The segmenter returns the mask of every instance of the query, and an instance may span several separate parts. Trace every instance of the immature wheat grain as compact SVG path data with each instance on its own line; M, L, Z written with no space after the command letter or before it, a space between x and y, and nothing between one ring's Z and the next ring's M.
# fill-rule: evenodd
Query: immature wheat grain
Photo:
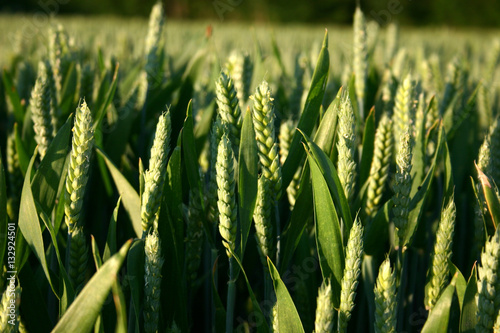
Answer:
M455 223L456 209L453 200L450 200L446 208L442 211L441 220L436 235L436 239L434 247L434 252L432 258L431 266L429 267L430 285L426 293L425 302L426 307L431 310L434 306L439 298L442 292L446 287L449 281L450 268L449 264L452 254L452 246Z
M365 208L366 214L369 216L373 216L376 212L380 204L386 181L389 171L389 167L392 156L393 141L393 137L391 132L392 122L385 112L379 123L375 136L374 150L372 163L371 165L367 191L367 200Z
M250 86L252 81L253 71L253 64L248 54L243 54L239 52L235 52L233 51L230 55L227 62L226 67L231 77L234 81L234 86L237 93L237 97L241 108L242 108L248 100L250 93Z
M340 305L338 319L338 332L342 333L347 331L347 325L351 317L351 313L355 305L354 303L362 259L363 247L363 228L358 218L356 219L351 229L346 249L344 274L341 283Z
M397 234L399 238L399 246L403 245L407 225L408 221L411 185L412 181L411 173L412 165L411 163L412 159L412 149L413 141L408 128L407 128L401 137L401 143L400 148L397 154L397 161L395 179L393 189L395 193L393 197L394 207L393 209L394 217L393 221L394 225L397 229Z
M19 204L20 203L21 191L23 183L23 176L20 167L19 161L19 157L16 146L15 137L15 133L11 132L7 138L7 145L6 149L7 161L8 186L9 194L7 204L7 213L11 221L17 222L18 218Z
M282 165L283 165L287 157L293 135L295 131L296 124L291 118L281 123L280 130L279 138L280 146L280 161ZM292 210L295 204L301 174L302 170L302 162L294 176L292 180L286 190L288 199Z
M478 275L476 300L477 308L477 317L476 332L480 333L485 332L490 332L492 329L499 310L500 310L500 299L499 295L500 291L500 281L498 277L499 272L500 254L500 229L497 229L495 233L490 240L486 242L484 249L481 255L481 263L478 267Z
M394 138L397 152L400 148L400 139L406 128L409 127L411 132L413 132L413 127L415 120L415 110L413 104L414 93L413 88L412 78L410 73L399 86L395 97L393 130L394 134Z
M227 256L231 258L232 256L229 250L230 248L233 252L236 248L237 216L237 210L235 198L235 190L234 167L234 156L228 136L224 134L221 139L218 148L218 152L216 168L217 175L218 197L217 203L219 215L219 231L223 240L223 244L226 249Z
M153 145L151 149L151 156L149 162L149 168L144 175L144 191L142 195L141 212L143 235L147 234L155 219L160 207L163 190L163 186L165 178L165 172L168 159L171 127L170 113L168 111L160 116L157 125Z
M212 126L210 137L210 159L209 180L207 197L208 211L208 216L211 222L218 223L217 193L217 186L216 167L218 152L218 146L221 138L224 133L222 123L220 116L217 116Z
M274 124L275 116L271 94L267 82L263 81L257 88L252 98L254 102L253 109L253 122L255 129L258 151L259 159L263 176L271 181L271 188L276 200L280 198L281 194L281 185L282 181L281 174L281 165L279 160L278 147L278 143L276 139L275 128Z
M226 73L222 72L216 82L216 99L219 110L219 114L223 125L227 126L230 132L230 141L237 152L239 145L242 122L241 112L237 95L233 81Z
M262 262L265 266L267 263L266 258L274 255L273 228L271 217L272 207L272 192L270 192L270 181L266 178L261 176L258 181L258 192L256 205L253 216L255 224L256 238Z
M79 289L85 281L85 275L87 267L88 257L88 251L87 242L85 236L84 231L82 226L76 226L73 230L71 234L71 238L69 240L69 245L68 274L72 282L75 289Z
M149 91L156 85L160 75L159 71L160 67L158 56L158 51L160 47L160 41L163 29L164 22L165 20L163 6L161 1L158 1L153 7L150 15L148 33L145 42L145 59L146 57L145 71L147 75L148 88L146 89Z
M72 147L66 182L65 220L68 227L69 238L79 223L80 215L82 207L85 188L87 183L94 140L93 122L90 110L84 100L75 113L75 121L73 131Z
M390 261L388 257L380 266L374 291L375 299L375 320L374 327L376 333L396 333L396 278L395 271L391 270Z
M161 273L164 260L161 254L161 241L157 231L155 228L146 236L144 248L145 252L144 269L144 313L144 329L146 333L158 332L161 286L162 277Z
M338 117L338 137L337 141L338 159L338 173L345 195L348 200L352 198L355 186L356 170L356 164L354 159L356 143L355 126L355 121L354 114L348 93L342 95Z
M318 292L315 321L315 333L327 333L332 332L334 325L333 319L334 318L333 295L331 285L329 280L324 280L321 285Z
M52 140L53 136L53 116L51 113L51 94L47 79L46 62L40 61L39 64L37 80L31 94L30 104L35 134L35 140L38 145L41 159L43 159Z
M398 49L399 39L399 25L393 22L388 25L386 33L386 54L385 52L386 59L386 63L390 63L394 57Z
M63 82L63 75L65 74L70 62L69 38L67 33L64 29L62 25L58 24L55 28L50 29L49 34L49 57L54 79L55 93L53 97L55 100L55 105L59 105L61 98Z
M354 16L354 51L353 49L354 57L353 65L355 76L355 87L359 110L360 110L360 114L363 118L364 112L364 103L366 87L366 80L368 64L367 43L366 23L364 15L359 6L356 9Z

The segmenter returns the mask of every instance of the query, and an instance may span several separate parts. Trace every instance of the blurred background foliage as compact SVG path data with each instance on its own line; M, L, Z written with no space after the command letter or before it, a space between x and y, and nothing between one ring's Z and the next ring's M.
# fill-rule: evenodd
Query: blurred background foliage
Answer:
M168 17L176 19L214 19L232 21L273 22L284 23L298 22L309 23L352 24L352 14L356 6L356 1L350 0L317 0L311 1L293 0L186 0L163 1ZM382 26L394 20L404 25L436 25L496 27L500 26L500 1L496 0L371 0L362 0L361 6L366 16L375 20ZM0 0L0 12L7 13L26 13L49 12L56 14L80 14L87 15L91 14L129 16L148 16L151 7L157 0L86 0L82 1L72 0Z

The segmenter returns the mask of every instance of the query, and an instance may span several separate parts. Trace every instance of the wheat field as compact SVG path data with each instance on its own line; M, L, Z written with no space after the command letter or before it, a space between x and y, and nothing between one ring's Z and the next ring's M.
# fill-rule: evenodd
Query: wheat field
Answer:
M500 196L497 185L500 181L500 41L497 30L399 27L395 22L382 26L357 8L353 26L254 25L218 22L170 21L159 2L152 9L149 20L106 17L57 17L0 15L0 265L0 332L340 332L500 332Z

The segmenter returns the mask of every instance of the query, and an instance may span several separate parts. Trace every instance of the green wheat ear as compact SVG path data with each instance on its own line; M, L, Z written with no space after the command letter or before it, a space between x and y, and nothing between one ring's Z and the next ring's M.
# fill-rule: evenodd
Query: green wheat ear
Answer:
M360 272L363 250L363 227L357 217L351 229L346 249L344 274L341 283L341 288L340 305L338 319L338 332L347 332L347 325L351 317L351 313L355 305L354 302Z
M38 73L34 88L32 90L30 102L31 111L35 134L35 140L38 145L41 159L43 159L50 144L53 138L54 128L53 130L54 116L51 111L51 103L52 97L47 75L47 65L50 66L47 62L39 61Z
M75 120L73 130L72 147L66 183L65 221L68 227L68 233L72 234L79 221L82 207L85 188L88 181L88 177L89 173L91 156L94 143L94 134L92 117L91 112L84 100L77 110L75 116Z
M218 115L212 126L210 134L209 150L210 154L209 173L209 180L207 197L208 211L208 216L211 222L216 224L218 221L217 196L217 186L216 167L218 152L218 146L224 132L222 122L220 116Z
M430 281L430 286L427 291L425 299L425 304L427 308L432 310L442 292L446 287L448 285L450 272L449 262L451 261L452 253L452 246L455 223L456 209L453 200L450 201L446 208L441 212L441 220L438 227L431 265L429 269Z
M71 237L69 241L69 247L68 274L72 282L75 289L79 290L84 282L85 282L88 259L88 252L87 241L85 237L84 231L82 226L76 226L71 234Z
M229 57L227 62L226 67L231 77L234 81L234 86L237 93L237 96L240 103L240 107L243 107L248 100L250 95L250 86L252 81L253 71L253 64L248 54L243 54L239 52L232 52Z
M393 141L393 137L391 132L392 122L385 112L379 123L375 136L374 150L372 163L371 165L367 191L367 199L365 207L366 214L369 216L374 216L380 204L389 172L389 167L392 156Z
M355 76L355 87L360 114L363 118L364 112L364 103L366 87L366 82L368 63L367 41L366 22L363 12L361 10L358 5L354 15L354 60L353 65Z
M275 118L273 103L273 99L267 82L263 81L257 88L252 98L254 102L253 107L253 122L255 130L258 150L259 159L263 176L271 181L271 187L276 196L276 200L280 198L281 194L281 186L282 182L281 171L281 164L279 159L278 144L276 137L274 122Z
M397 234L399 238L399 246L403 245L405 235L408 221L410 198L410 194L412 183L411 171L412 167L411 160L412 162L412 149L413 141L408 128L407 128L401 137L401 144L397 156L397 160L395 180L393 185L393 189L395 193L393 197L394 206L393 210L394 214L394 225L397 230Z
M356 165L354 157L356 144L355 125L355 120L353 110L348 93L342 95L339 111L338 120L338 137L337 141L338 159L338 175L346 197L348 200L352 197L355 186L356 170Z
M219 215L219 231L223 240L223 244L226 249L227 256L231 258L232 256L229 250L234 251L236 247L237 220L237 210L235 196L235 191L234 156L228 136L225 133L222 137L218 146L218 152L216 169L218 192L218 199L217 203Z
M18 155L15 139L15 134L13 130L7 137L7 149L6 147L8 181L9 197L7 203L7 212L9 217L11 221L17 222L18 218L19 207L21 195L21 191L23 183L23 176L20 168L19 159L19 153Z
M145 181L144 192L142 195L141 212L143 234L146 234L152 226L160 207L166 168L168 158L171 127L170 113L167 111L160 116L157 125L149 163L149 168L144 175L144 183Z
M405 78L403 82L399 86L395 98L393 121L393 127L394 139L396 147L396 151L400 150L399 149L401 136L404 132L407 127L413 128L415 120L415 110L413 104L413 100L414 90L413 85L412 78L409 73Z
M216 99L222 124L229 129L231 142L236 151L239 146L240 136L242 122L241 112L237 93L232 78L222 71L216 83Z
M145 332L149 333L158 332L160 305L161 283L162 278L161 273L164 260L161 255L161 242L157 230L155 228L146 236L144 248L145 252L144 270L145 268L144 283L144 326Z
M500 290L500 282L498 276L499 272L500 240L500 227L495 233L490 240L486 242L484 249L481 255L481 263L478 267L478 275L476 300L477 308L477 313L476 313L478 321L476 325L476 332L491 332L500 307L500 297L498 297Z
M163 6L161 1L157 1L153 7L150 15L148 33L145 42L145 53L146 63L144 68L147 75L147 91L151 90L159 76L160 68L161 66L159 62L158 52L160 45L161 36L165 20Z
M53 96L56 106L61 102L63 83L63 75L66 71L69 65L70 61L69 38L67 33L64 29L62 25L58 24L56 27L49 30L49 57L53 75L54 89L55 94Z
M396 333L396 316L397 312L396 305L397 304L396 297L396 276L395 271L391 269L389 257L380 266L374 291L375 299L375 320L374 327L376 333Z
M334 316L333 295L331 285L329 280L324 280L321 285L318 292L315 321L315 328L314 333L327 333L331 332L334 326L334 321L333 323Z
M260 254L261 254L261 260L264 265L266 264L266 258L273 256L275 250L273 240L273 227L271 218L272 208L272 199L273 195L270 189L270 181L266 178L261 176L258 181L258 190L256 206L253 215L255 224L256 238Z

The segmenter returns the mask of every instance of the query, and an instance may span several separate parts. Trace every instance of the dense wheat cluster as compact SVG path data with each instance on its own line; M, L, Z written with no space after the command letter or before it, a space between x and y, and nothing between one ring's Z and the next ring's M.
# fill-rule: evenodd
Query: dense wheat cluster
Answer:
M30 17L0 17L0 217L0 332L337 332L500 332L500 198L497 185L500 181L500 42L493 32L401 29L393 22L381 27L359 8L355 9L353 29L292 26L268 28L233 25L170 22L159 2L152 8L149 23L139 20L61 18L29 29Z

